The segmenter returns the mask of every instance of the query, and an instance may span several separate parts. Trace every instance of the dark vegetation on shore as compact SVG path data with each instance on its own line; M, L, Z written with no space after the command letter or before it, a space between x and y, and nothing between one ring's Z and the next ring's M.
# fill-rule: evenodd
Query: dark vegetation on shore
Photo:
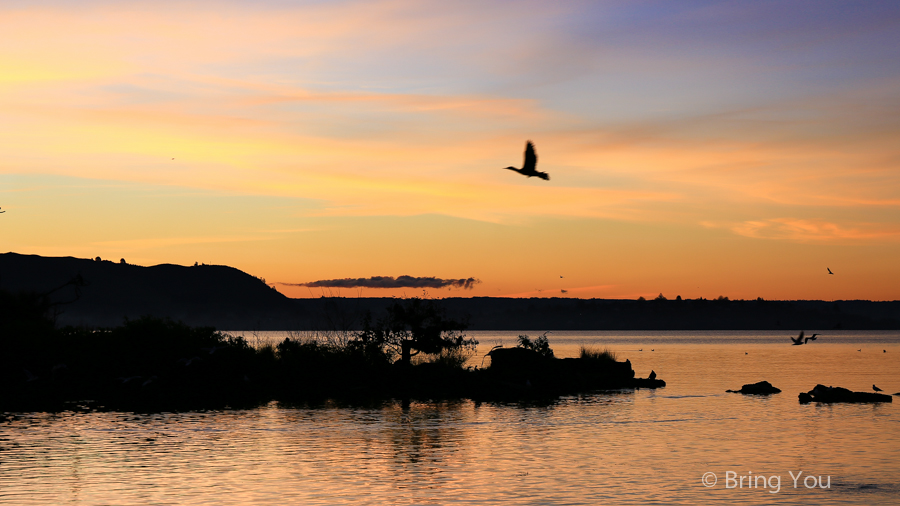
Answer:
M459 398L479 400L545 399L588 390L664 386L662 380L636 380L630 362L617 362L613 353L584 349L580 359L555 359L545 336L533 340L521 335L518 347L493 349L489 367L466 367L477 343L464 335L465 322L448 318L438 301L418 299L395 300L378 320L367 314L362 331L335 331L286 339L274 345L251 345L246 339L219 332L211 327L195 327L165 319L145 316L112 328L57 327L53 316L60 309L49 294L0 292L0 411L20 411L92 408L152 410L251 407L274 400L289 403L316 402L333 399L361 402L388 398L421 400Z
M50 298L55 302L68 302L56 320L62 325L113 327L121 324L123 317L134 319L147 315L166 317L192 325L238 330L328 330L359 331L362 327L360 316L370 312L376 320L386 316L385 308L395 301L390 298L362 298L326 297L311 299L289 299L266 284L263 280L231 267L210 265L181 266L168 264L146 267L115 261L66 257L47 257L6 253L0 255L0 289L45 293L79 274L85 283L76 301L75 285L56 292ZM628 300L553 298L526 299L483 297L442 299L442 306L451 316L467 315L469 330L511 330L534 329L565 330L790 330L804 328L831 329L900 330L900 301L816 301L730 300L726 297L711 299L682 299L670 296L647 300Z

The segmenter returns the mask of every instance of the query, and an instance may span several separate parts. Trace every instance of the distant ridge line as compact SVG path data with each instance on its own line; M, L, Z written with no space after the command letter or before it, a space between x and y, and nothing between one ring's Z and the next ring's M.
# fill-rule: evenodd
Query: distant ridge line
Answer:
M168 317L192 325L213 326L222 330L358 330L367 311L377 318L397 298L383 297L291 299L276 291L261 279L229 266L215 265L186 266L167 264L145 267L124 263L86 259L0 253L0 290L46 292L79 274L88 282L77 301L62 306L56 322L60 325L111 326L145 315ZM783 330L794 336L797 330L900 330L900 301L838 300L716 300L712 299L656 300L545 298L454 297L439 299L442 306L455 317L468 318L470 330ZM59 300L71 300L73 293L58 293Z

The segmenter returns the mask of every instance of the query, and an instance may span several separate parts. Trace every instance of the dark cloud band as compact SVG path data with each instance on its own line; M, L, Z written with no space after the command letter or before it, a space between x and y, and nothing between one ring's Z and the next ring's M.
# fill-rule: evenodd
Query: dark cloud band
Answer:
M445 279L434 277L416 277L403 275L395 278L388 276L375 276L368 278L350 278L314 281L305 283L278 283L284 285L291 286L345 288L436 288L453 287L467 289L471 289L481 281L475 278Z

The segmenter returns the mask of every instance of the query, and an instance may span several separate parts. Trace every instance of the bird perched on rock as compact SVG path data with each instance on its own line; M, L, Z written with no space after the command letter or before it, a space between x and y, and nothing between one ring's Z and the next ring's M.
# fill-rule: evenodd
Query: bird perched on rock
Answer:
M549 180L549 175L544 172L536 171L537 156L535 152L533 143L531 141L527 141L523 168L507 167L504 169L515 171L528 177L538 177L545 180Z
M872 387L875 392L881 392L882 390L873 384Z
M652 380L656 379L657 376L654 370L651 370L651 372L649 376L648 375L648 379Z

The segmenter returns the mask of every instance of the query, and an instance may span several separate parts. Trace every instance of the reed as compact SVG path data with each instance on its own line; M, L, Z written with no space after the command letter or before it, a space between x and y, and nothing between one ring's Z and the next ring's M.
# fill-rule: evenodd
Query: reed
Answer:
M414 365L424 364L426 363L439 365L443 367L455 369L460 369L464 368L466 364L476 353L474 349L468 348L455 348L451 349L444 349L438 354L430 354L425 356L414 362Z
M596 347L583 345L580 348L580 352L579 357L584 360L601 361L609 361L613 362L617 361L617 356L615 352L605 347L601 349Z

